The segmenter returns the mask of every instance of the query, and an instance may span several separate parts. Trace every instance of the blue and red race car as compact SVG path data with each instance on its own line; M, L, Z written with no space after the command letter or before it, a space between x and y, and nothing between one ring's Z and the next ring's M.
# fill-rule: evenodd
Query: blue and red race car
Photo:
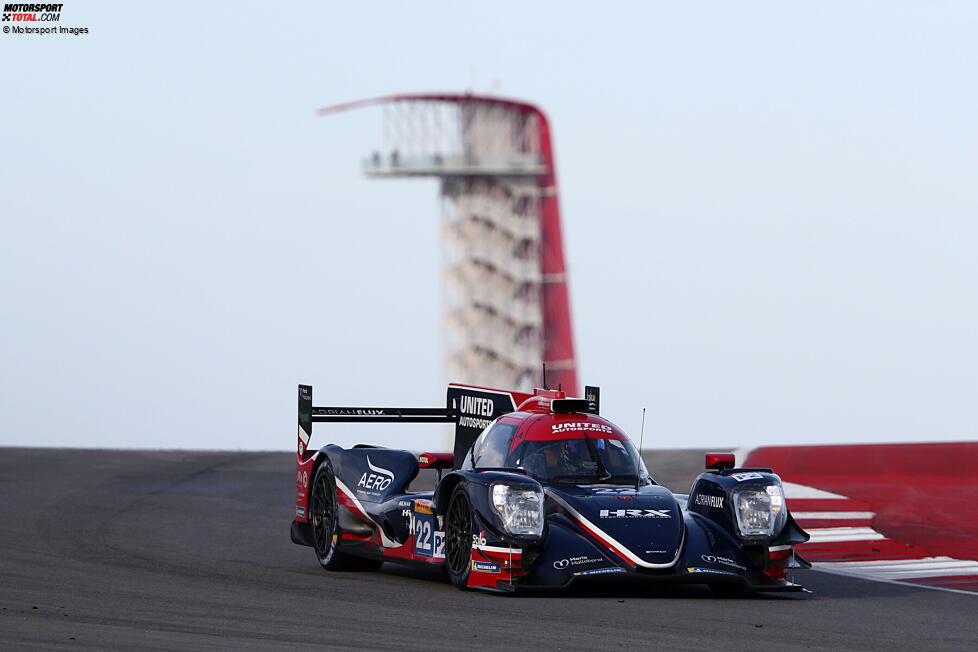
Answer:
M599 389L588 387L585 399L568 397L561 391L537 389L531 394L452 384L448 387L446 408L313 407L311 386L299 385L296 517L290 530L293 542L313 547L320 565L327 570L378 568L385 561L443 567L457 588L513 591L523 587L562 587L582 578L618 574L663 582L702 583L720 591L789 591L803 588L786 578L786 568L809 566L794 554L793 546L809 539L788 512L780 479L769 469L735 469L732 454L707 454L707 470L695 480L689 495L675 494L654 482L628 435L598 413ZM415 453L360 444L348 450L331 444L311 453L308 446L314 422L455 423L454 453ZM437 469L438 481L434 491L412 492L409 487L422 468Z

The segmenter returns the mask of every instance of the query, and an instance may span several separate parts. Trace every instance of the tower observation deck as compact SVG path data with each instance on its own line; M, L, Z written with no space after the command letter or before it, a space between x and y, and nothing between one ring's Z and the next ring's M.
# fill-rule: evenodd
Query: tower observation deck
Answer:
M548 385L579 396L559 211L556 175L549 124L543 112L534 105L515 100L468 94L405 94L374 98L322 108L318 113L324 115L371 105L383 105L383 144L362 162L365 175L376 178L423 176L439 178L442 214L444 312L443 321L446 335L445 368L451 380L483 386L527 389L541 383L542 362L546 364Z

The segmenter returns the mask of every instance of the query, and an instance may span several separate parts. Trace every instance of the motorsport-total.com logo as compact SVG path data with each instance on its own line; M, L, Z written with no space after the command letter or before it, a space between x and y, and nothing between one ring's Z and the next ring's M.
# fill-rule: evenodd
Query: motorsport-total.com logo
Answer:
M3 22L56 22L60 20L60 13L64 5L63 4L16 4L6 3L3 8L2 19Z
M74 27L64 26L61 22L64 4L4 3L2 17L3 26L2 30L3 34L18 35L30 35L29 38L40 37L50 37L54 35L69 35L76 36L89 33L88 27Z

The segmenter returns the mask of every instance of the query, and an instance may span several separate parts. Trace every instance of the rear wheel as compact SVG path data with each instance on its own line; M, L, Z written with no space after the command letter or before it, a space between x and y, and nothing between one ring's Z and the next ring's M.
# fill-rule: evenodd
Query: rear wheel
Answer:
M374 570L380 567L383 561L354 557L340 552L341 530L339 524L339 507L334 473L330 462L327 458L319 467L314 478L310 500L310 518L313 535L314 548L318 561L323 568L331 571L352 570Z
M465 485L461 482L453 492L447 509L445 538L446 552L446 567L449 577L454 585L460 589L466 589L471 567L472 547L472 507Z

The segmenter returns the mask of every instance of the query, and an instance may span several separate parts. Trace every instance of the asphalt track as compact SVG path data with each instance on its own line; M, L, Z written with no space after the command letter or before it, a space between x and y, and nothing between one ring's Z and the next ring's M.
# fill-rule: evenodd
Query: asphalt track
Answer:
M701 649L718 645L737 650L778 649L978 650L978 602L974 596L873 582L808 571L794 576L814 593L741 598L716 597L703 587L657 589L644 586L578 588L566 593L511 597L459 591L435 574L424 575L389 564L376 573L327 573L319 568L310 549L291 544L288 533L294 507L294 454L108 450L0 449L0 649L102 648L371 649ZM702 463L702 453L670 451L646 456L658 482L684 493Z

